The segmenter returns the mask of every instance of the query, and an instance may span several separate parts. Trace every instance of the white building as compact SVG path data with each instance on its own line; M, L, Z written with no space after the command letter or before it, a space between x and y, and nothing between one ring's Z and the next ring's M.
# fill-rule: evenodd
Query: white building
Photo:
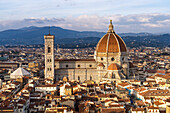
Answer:
M21 78L25 76L30 76L31 74L27 71L24 69L20 67L19 68L14 71L14 72L10 74L10 79L14 79Z

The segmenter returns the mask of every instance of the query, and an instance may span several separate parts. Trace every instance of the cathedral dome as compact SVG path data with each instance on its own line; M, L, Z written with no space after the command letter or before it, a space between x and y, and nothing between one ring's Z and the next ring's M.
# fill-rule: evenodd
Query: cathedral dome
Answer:
M113 29L112 21L110 19L110 23L108 32L102 37L98 43L96 48L96 52L109 53L114 53L123 52L127 52L127 48L125 43L124 42L121 37L116 34Z

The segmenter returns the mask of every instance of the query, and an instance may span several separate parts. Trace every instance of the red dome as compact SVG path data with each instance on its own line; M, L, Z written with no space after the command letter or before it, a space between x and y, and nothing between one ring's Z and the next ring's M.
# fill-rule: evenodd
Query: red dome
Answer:
M115 53L120 52L127 52L127 48L126 45L120 36L119 36L114 32L112 23L110 23L108 32L102 37L98 43L96 48L96 52L104 52L113 53L117 52Z

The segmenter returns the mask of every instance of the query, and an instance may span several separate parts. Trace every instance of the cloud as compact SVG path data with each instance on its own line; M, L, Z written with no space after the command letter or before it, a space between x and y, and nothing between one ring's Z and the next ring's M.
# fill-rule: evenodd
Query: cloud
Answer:
M158 21L158 23L165 24L170 24L170 19L166 19L162 21Z
M62 18L51 18L49 19L44 17L40 18L36 18L33 17L29 18L21 20L16 20L10 21L12 20L8 21L9 20L4 21L0 21L0 30L3 31L1 30L12 29L16 29L24 27L35 26L40 26L38 27L53 25L53 24L57 24L63 21L66 21Z
M122 15L118 14L114 15L108 15L104 16L94 15L81 15L76 17L70 16L68 16L64 18L45 18L47 17L37 18L33 17L24 19L22 20L4 21L0 21L0 29L1 31L7 29L13 29L31 26L47 26L49 25L54 26L58 26L67 29L69 29L81 31L101 31L106 32L108 28L109 20L112 19L114 26L114 28L117 33L128 32L147 32L156 33L169 32L170 34L170 13L161 14L157 13L152 13L154 14L138 14Z
M147 24L142 24L143 26L151 28L156 28L157 27L158 28L162 26L161 24L155 24L145 23Z
M23 20L23 22L24 22L36 24L42 24L54 22L64 21L64 19L59 19L55 18L49 19L43 17L39 19L34 18L26 19Z

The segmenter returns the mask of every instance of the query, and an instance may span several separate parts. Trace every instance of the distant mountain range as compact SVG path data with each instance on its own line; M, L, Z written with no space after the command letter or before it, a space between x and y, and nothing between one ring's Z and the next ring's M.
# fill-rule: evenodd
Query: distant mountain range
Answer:
M2 31L0 33L0 45L23 45L38 44L42 44L44 43L44 39L43 37L49 33L49 27L38 27L30 26L32 27L27 27L19 29L13 30L14 29ZM84 31L83 32L65 29L58 27L53 26L51 27L50 28L50 33L54 35L55 35L55 44L66 45L74 45L91 46L95 46L99 40L105 33L105 32ZM159 47L170 46L169 41L170 43L170 34L161 34L141 33L122 33L120 34L119 34L124 40L128 47L146 46L157 46Z

